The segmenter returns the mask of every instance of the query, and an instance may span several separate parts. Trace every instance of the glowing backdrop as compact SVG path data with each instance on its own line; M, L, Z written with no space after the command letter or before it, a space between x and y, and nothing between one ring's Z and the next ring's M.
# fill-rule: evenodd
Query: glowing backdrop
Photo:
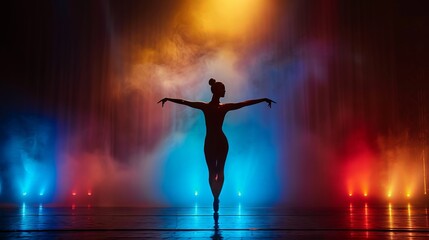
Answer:
M269 97L278 102L270 109L262 104L228 113L224 127L230 146L221 201L226 204L244 204L333 205L351 198L373 198L400 201L423 196L426 192L427 149L429 132L427 70L422 63L424 48L422 20L416 8L394 3L387 5L349 1L302 1L226 0L190 1L90 1L55 1L39 3L10 3L7 7L13 15L6 15L8 36L2 86L1 122L0 197L2 203L41 202L57 205L81 204L122 206L137 205L145 206L211 204L211 195L203 152L205 129L203 115L200 111L169 103L163 108L156 102L165 96L207 102L212 98L207 79L213 77L227 85L224 102L235 102L253 98ZM408 43L406 49L398 47L404 42ZM406 28L408 23L414 24L412 29Z

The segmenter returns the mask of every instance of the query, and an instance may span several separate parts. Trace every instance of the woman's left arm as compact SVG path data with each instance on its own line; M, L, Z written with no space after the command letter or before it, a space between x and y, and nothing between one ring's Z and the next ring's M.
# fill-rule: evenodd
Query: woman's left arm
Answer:
M227 111L240 109L240 108L256 104L263 102L267 102L269 107L271 108L271 104L276 102L268 98L263 98L261 99L257 99L249 100L237 103L230 103L224 104L224 105L227 110Z

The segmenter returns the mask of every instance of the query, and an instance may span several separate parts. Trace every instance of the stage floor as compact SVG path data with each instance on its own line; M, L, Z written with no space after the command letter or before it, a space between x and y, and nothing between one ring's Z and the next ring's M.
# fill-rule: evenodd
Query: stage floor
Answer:
M391 205L379 206L372 206L362 203L334 209L301 209L255 208L240 206L221 207L217 226L211 208L207 207L171 208L106 208L84 207L54 208L28 204L13 208L0 208L0 239L6 239L85 239L164 238L187 239L191 238L232 239L240 238L283 239L429 239L429 226L428 207L416 206L409 204L398 206Z

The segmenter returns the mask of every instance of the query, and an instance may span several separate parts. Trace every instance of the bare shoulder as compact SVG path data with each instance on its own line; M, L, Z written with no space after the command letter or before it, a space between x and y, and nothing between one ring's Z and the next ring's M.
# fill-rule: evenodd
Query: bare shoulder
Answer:
M221 108L228 111L232 109L237 104L235 103L223 103L219 105L221 106Z
M220 106L223 107L228 107L233 105L235 103L220 103Z
M195 102L195 104L197 107L198 108L203 110L206 109L209 104L206 102Z

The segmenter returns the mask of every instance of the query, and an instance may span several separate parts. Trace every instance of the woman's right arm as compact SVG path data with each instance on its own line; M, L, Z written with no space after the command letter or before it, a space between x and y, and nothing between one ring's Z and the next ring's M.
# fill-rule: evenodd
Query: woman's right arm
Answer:
M185 105L194 108L198 109L202 109L204 107L205 103L201 102L193 102L181 99L165 98L164 98L157 102L162 104L162 108L164 106L165 102L169 101L175 103Z

